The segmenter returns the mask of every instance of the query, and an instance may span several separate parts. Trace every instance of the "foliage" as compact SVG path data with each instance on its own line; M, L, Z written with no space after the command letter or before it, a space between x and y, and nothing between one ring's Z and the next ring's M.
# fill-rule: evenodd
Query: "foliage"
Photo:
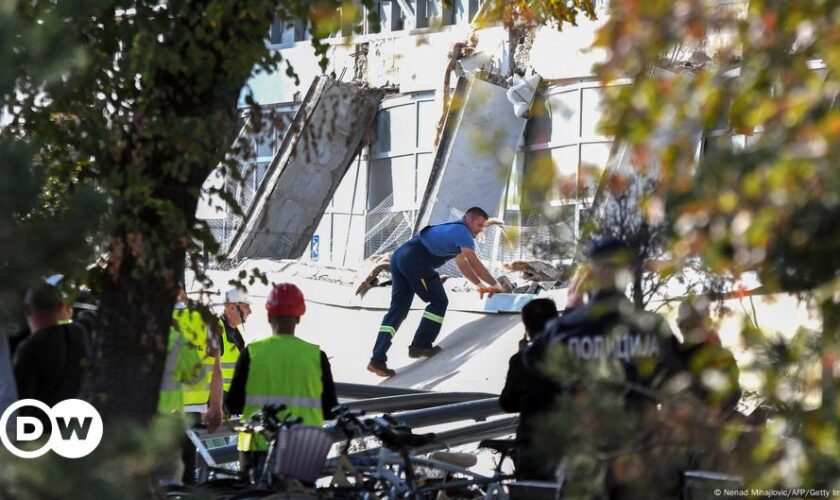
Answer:
M65 499L72 497L107 499L142 499L153 498L158 483L178 477L177 471L180 458L180 448L171 446L182 435L183 421L163 416L147 428L133 424L127 424L107 430L102 442L95 452L82 459L68 460L51 453L37 460L19 459L10 455L4 450L0 451L0 459L4 465L0 472L0 497L11 498Z
M0 89L11 116L2 133L35 160L28 170L44 172L39 176L20 176L31 180L21 192L30 202L14 201L9 211L16 233L2 236L33 246L28 261L9 260L19 277L28 279L58 268L64 273L78 276L99 246L107 255L107 271L92 282L100 296L100 329L93 337L94 361L87 391L107 416L146 418L153 414L168 325L178 281L188 263L203 281L203 253L215 254L219 248L206 224L194 217L202 183L217 164L235 179L243 179L238 165L247 149L242 141L234 144L240 124L236 103L246 81L254 70L273 71L282 63L280 53L269 51L265 40L274 17L308 20L314 49L326 66L326 47L321 40L355 18L336 9L343 4L337 0L276 2L267 0L142 1L96 0L81 2L44 1L9 3L3 14L10 22L2 57L12 63ZM136 373L146 374L132 395L121 389L137 380ZM44 253L55 249L55 241L63 241L63 259ZM254 111L251 127L259 133L263 119ZM237 209L228 193L220 187L217 192ZM2 168L20 173L19 161ZM19 244L3 248L24 255ZM86 238L93 227L100 230L96 238Z
M0 209L0 319L6 327L13 329L19 325L21 318L19 311L22 294L26 286L44 275L59 272L70 274L70 270L83 270L90 259L89 240L100 222L99 215L105 208L102 195L91 182L80 182L77 177L78 170L75 162L67 163L58 171L49 169L42 160L50 153L48 144L34 137L17 135L12 128L4 128L0 137ZM57 21L53 16L41 24L30 24L10 8L13 2L2 2L0 8L0 109L15 110L24 73L32 83L32 92L44 85L59 85L62 73L85 63L77 45L66 42L64 33L57 29ZM0 123L8 121L9 117L0 111Z
M698 442L702 448L733 452L740 460L716 465L721 471L741 474L749 487L835 486L838 475L837 329L840 324L837 301L840 242L838 227L838 122L838 19L840 8L833 2L793 2L771 0L717 4L702 1L616 1L595 45L607 50L608 58L598 71L605 90L603 131L628 147L632 170L658 180L636 213L652 222L650 206L665 207L664 247L671 273L697 263L722 277L757 273L766 292L794 292L817 303L823 320L822 332L803 331L791 339L776 339L752 324L744 324L741 339L752 360L740 367L758 380L756 388L766 402L753 421L727 423ZM627 422L620 409L607 407L610 398L592 397L567 402L544 431L567 440L586 470L604 457L597 444L611 424ZM677 422L671 444L686 443L685 433L709 423L707 418L681 418L692 405L678 400L672 405L664 392L663 406L654 421L654 429L669 429ZM619 442L630 447L621 454L633 455L632 442L645 428L645 417ZM598 415L607 421L560 432L564 417L593 423ZM653 454L637 463L680 463L677 455ZM646 485L661 485L661 478L644 477ZM698 138L705 135L698 161ZM765 410L771 419L764 425Z

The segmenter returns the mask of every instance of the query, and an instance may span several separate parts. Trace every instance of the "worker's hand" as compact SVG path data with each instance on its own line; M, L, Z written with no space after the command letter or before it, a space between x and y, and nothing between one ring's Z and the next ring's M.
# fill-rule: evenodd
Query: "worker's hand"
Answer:
M498 286L494 287L479 287L478 290L481 299L483 299L485 294L489 298L493 296L494 294L499 293L505 293L504 289Z
M583 305L587 287L589 284L590 271L588 267L583 266L576 271L576 272L567 291L567 297L566 308L576 308Z
M210 433L214 433L221 427L223 419L223 413L221 409L217 408L209 408L208 411L203 414L202 418L208 426L208 430Z

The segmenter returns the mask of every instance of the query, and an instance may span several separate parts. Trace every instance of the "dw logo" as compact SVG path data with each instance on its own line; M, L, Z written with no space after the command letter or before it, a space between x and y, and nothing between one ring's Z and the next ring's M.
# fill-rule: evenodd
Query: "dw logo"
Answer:
M61 401L51 408L43 402L32 399L24 399L16 402L9 406L0 418L0 440L11 453L18 457L28 459L40 457L51 449L57 454L66 458L82 458L96 449L103 437L103 423L100 415L94 407L85 401L74 399ZM26 415L17 415L13 428L9 429L8 422L14 412L27 407L34 408L45 414L47 418L42 418ZM48 432L50 438L38 449L23 449L15 445L38 440ZM52 429L45 429L45 421L50 425Z

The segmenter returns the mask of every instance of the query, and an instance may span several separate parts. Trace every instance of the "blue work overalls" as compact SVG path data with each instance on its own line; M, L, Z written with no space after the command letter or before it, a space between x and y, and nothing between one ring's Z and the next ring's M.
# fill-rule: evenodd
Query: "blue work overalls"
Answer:
M423 230L397 249L391 257L390 268L392 279L392 294L390 307L381 324L373 351L372 360L384 362L388 359L386 354L392 343L392 338L408 314L415 294L428 303L411 345L412 347L431 348L439 333L448 304L448 300L439 275L435 270L459 254L436 256L427 249L419 237L432 226L426 226ZM461 220L443 224L464 224Z

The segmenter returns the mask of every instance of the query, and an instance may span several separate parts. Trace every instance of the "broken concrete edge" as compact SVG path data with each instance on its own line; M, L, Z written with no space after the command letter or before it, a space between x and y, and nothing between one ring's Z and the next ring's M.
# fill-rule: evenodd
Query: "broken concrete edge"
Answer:
M229 275L244 271L248 273L257 268L266 276L268 284L257 282L248 285L248 293L255 297L267 297L273 283L292 282L302 290L307 301L320 304L348 308L376 310L387 310L390 304L391 290L388 286L373 287L362 297L355 294L354 280L357 270L340 268L303 261L292 260L276 261L265 259L244 261L233 271L219 271L220 275ZM519 313L523 306L535 298L547 297L555 301L560 309L566 304L566 288L543 290L536 294L528 293L501 293L489 298L481 299L472 284L462 278L450 278L443 283L449 298L449 310L456 311L492 314L505 313ZM426 304L416 296L411 308L416 310L425 308Z
M239 231L229 253L231 258L253 257L296 258L303 254L337 188L362 149L372 127L384 92L324 77L305 106L307 115L296 130L289 131L293 138L285 142L273 161L270 172L256 196L253 206ZM326 152L324 158L318 157L317 167L312 165L311 154L320 155L321 148ZM323 130L322 123L332 125Z
M278 149L278 153L272 160L263 180L254 194L253 202L243 218L242 222L233 238L227 251L227 257L236 261L246 242L246 235L250 234L257 222L257 217L263 210L289 158L293 153L305 127L316 107L325 86L328 76L318 76L311 84L298 109L292 122L283 135L282 141Z
M437 190L440 177L445 165L445 161L452 147L452 137L465 107L465 96L468 92L469 78L459 78L456 84L456 88L447 104L445 119L437 146L435 150L435 154L423 198L419 208L412 234L416 234L423 226L423 215L429 211Z

